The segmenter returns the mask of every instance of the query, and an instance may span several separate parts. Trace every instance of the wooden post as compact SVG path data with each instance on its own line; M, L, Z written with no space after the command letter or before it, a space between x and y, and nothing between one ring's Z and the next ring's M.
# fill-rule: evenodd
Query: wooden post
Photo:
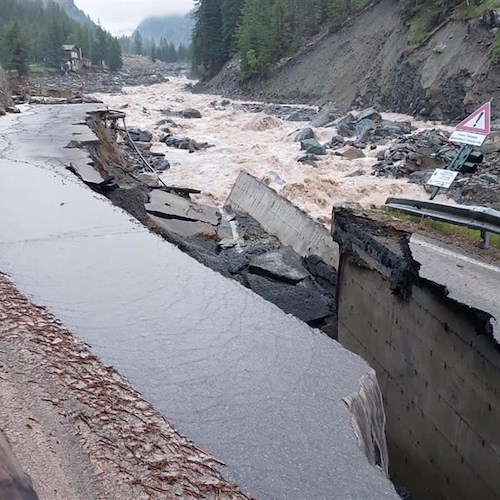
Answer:
M39 500L34 490L29 477L22 471L21 466L15 457L11 449L3 432L0 429L0 500Z

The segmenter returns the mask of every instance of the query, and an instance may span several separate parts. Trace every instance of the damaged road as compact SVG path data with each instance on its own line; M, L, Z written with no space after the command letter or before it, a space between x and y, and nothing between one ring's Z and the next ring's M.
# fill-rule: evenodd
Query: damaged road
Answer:
M180 187L161 185L144 161L153 164L154 158L143 152L139 154L126 144L117 142L117 126L106 127L110 115L122 117L122 113L110 111L105 114L101 112L92 114L88 122L101 141L89 149L95 169L101 173L102 178L112 179L116 184L115 189L97 189L106 195L113 203L127 211L151 230L156 232L202 263L226 276L236 280L267 300L312 326L320 328L334 338L336 334L335 292L336 270L316 256L311 256L304 259L288 247L284 247L277 238L269 234L254 220L243 212L235 211L229 206L222 209L198 203L190 199L190 190L184 190ZM300 279L291 280L282 272L285 267L291 272L298 273ZM258 261L267 261L265 273ZM135 153L133 164L126 159ZM143 180L147 174L148 182Z
M384 471L370 464L386 464L379 456L366 456L360 447L364 435L371 441L362 446L364 450L384 450L383 433L374 431L383 427L378 399L368 397L379 392L371 370L366 363L317 330L312 329L246 289L196 262L85 186L68 170L62 150L72 137L68 123L79 122L87 108L76 106L63 107L66 118L55 127L40 127L40 123L52 122L54 108L38 108L0 129L10 141L0 160L0 210L10 216L0 218L0 269L11 277L16 286L37 304L45 306L78 335L107 366L113 365L161 414L175 420L177 429L227 465L223 475L254 497L303 498L305 493L313 498L398 498ZM352 408L374 405L362 419L350 412L343 398L360 401ZM168 483L169 464L163 462L158 469ZM363 429L358 438L353 429ZM138 197L144 191L134 188Z

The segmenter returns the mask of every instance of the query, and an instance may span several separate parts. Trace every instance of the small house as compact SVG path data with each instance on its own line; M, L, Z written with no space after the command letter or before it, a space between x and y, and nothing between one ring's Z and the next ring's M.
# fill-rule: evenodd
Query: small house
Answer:
M68 70L77 72L81 70L83 66L83 61L82 52L81 48L75 45L63 45L62 48L64 52L64 67Z

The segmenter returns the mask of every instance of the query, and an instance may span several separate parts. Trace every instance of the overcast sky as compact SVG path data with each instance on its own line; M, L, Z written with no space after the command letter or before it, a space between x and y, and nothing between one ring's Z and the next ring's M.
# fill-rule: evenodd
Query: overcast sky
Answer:
M76 5L91 17L95 22L99 21L103 27L116 35L126 34L130 34L140 22L142 20L152 15L175 14L183 14L188 12L194 7L194 0L74 0Z

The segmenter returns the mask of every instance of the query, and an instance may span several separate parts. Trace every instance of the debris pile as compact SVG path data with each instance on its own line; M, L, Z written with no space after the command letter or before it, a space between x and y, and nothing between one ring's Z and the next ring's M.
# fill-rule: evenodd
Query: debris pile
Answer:
M378 162L373 168L375 176L400 178L401 177L409 177L411 182L418 182L424 178L426 174L431 172L436 168L446 168L454 157L456 152L456 146L448 141L448 137L444 132L437 130L426 130L416 134L399 139L388 149L377 156Z

